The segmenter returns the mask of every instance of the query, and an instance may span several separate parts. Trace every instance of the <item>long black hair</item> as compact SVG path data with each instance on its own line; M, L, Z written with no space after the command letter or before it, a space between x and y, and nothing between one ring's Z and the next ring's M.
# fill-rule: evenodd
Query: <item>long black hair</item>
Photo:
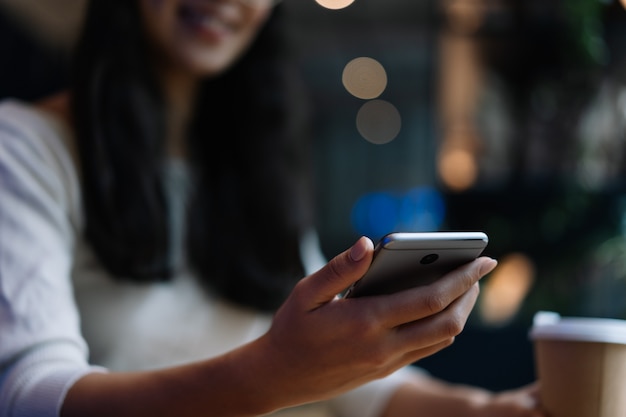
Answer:
M304 272L299 252L299 238L313 224L311 165L305 113L297 75L288 59L288 48L282 33L281 9L276 8L247 53L229 70L218 77L205 81L199 90L195 114L188 133L189 163L194 174L194 189L187 218L187 257L203 284L232 301L251 307L270 310L278 306ZM137 1L119 0L91 0L74 58L72 88L72 113L77 134L86 222L86 236L103 265L116 278L144 282L169 280L175 271L168 255L172 249L168 223L168 206L163 185L163 168L166 158L163 95L148 57L150 47L142 29Z

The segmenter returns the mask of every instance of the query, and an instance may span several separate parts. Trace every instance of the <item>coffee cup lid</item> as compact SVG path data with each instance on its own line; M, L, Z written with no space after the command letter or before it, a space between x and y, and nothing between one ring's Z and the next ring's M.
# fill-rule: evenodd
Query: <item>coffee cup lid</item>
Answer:
M626 320L603 318L579 317L561 317L558 313L545 311L541 311L535 314L532 328L530 334L531 339L567 340L591 342L602 342L609 343L626 344Z

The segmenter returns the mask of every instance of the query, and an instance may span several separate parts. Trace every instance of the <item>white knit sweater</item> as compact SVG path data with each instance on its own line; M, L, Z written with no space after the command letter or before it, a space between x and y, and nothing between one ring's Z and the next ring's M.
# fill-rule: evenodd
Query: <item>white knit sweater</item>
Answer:
M199 289L193 276L183 267L172 282L146 285L123 283L110 279L82 239L83 217L78 176L67 146L69 134L59 121L21 102L8 100L0 104L0 417L57 417L68 388L79 378L87 373L158 368L209 357L224 352L261 335L270 325L271 317L230 304ZM394 389L407 378L408 370L403 370L387 378L373 382L333 400L280 412L290 416L338 416L373 417L377 415ZM313 234L303 238L302 253L309 273L319 268L324 262ZM184 181L184 168L173 161L171 172L173 181Z

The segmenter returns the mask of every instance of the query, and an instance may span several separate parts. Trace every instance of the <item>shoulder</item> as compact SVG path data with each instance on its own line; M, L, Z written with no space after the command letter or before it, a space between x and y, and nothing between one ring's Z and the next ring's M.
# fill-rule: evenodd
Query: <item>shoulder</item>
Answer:
M12 187L38 189L44 191L64 206L69 204L71 209L76 209L79 202L79 186L73 147L72 133L66 121L59 115L44 105L28 103L18 100L6 99L0 102L0 170L5 176L5 181L11 180Z
M64 93L35 103L30 103L13 99L6 99L0 102L0 133L5 141L10 137L19 139L22 144L48 148L56 153L65 153L75 164L75 146L67 108L67 97Z
M63 94L37 103L30 103L13 99L6 99L0 102L0 146L6 149L29 151L23 156L36 159L42 158L55 161L66 169L75 166L77 161L73 134L68 117L66 99Z

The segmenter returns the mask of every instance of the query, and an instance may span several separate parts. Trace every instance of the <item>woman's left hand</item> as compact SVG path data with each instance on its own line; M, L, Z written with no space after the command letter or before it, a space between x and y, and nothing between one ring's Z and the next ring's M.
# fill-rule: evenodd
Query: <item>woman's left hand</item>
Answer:
M539 386L538 382L516 389L495 393L479 388L470 386L450 384L430 376L418 374L413 380L401 386L391 398L382 417L416 417L420 416L443 417L549 417L542 411L539 400Z
M539 385L536 381L535 383L513 390L505 391L498 393L491 394L487 402L484 403L484 411L477 414L486 417L546 417L545 413L541 412L539 396Z

